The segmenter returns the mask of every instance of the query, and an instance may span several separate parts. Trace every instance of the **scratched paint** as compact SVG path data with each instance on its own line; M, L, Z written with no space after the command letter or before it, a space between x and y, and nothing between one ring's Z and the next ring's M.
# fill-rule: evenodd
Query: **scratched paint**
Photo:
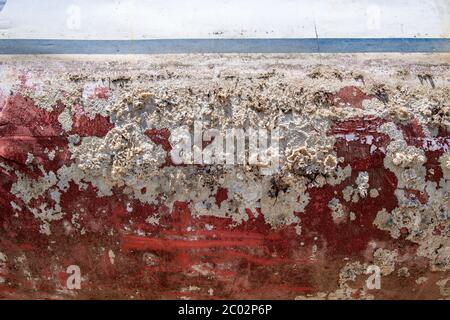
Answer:
M313 299L447 298L450 265L449 220L450 139L448 54L417 55L248 55L180 55L73 57L2 57L0 79L0 298L38 298L215 299L232 298ZM281 128L281 172L264 177L255 166L175 165L169 155L175 142L173 131L182 126L192 127L195 120L202 120L213 128ZM67 289L67 266L79 265L82 277L80 290ZM366 287L368 265L378 265L381 271L381 290Z

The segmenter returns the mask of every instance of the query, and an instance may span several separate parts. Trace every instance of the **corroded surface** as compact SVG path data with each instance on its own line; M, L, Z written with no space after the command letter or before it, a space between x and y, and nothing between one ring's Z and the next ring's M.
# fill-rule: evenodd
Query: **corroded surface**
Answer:
M324 298L359 299L382 298L450 298L450 225L449 80L448 55L200 55L76 58L50 57L1 58L0 71L0 298L212 298L262 298L285 299ZM280 171L264 176L257 165L175 165L170 155L181 127L189 131L198 119L206 126L221 131L231 128L280 129ZM66 285L69 265L79 265L82 277L81 290L69 290ZM381 269L381 289L368 289L366 269L373 264Z

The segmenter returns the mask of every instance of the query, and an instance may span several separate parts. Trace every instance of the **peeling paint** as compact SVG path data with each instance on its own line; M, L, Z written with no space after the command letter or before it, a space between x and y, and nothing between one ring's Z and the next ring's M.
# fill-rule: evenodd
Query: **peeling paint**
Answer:
M102 57L103 65L91 57L79 57L74 61L53 57L11 59L3 56L0 88L10 88L11 94L0 101L0 210L0 297L127 298L264 298L317 299L448 298L450 190L448 55L331 55L324 57L300 55L251 55L172 55L141 57ZM280 130L280 169L274 174L264 176L254 164L175 164L170 150L180 141L180 128L192 129L197 120L225 135L228 129L264 128ZM78 265L83 273L82 288L74 293L64 287L67 266ZM366 288L367 268L372 265L381 268L381 290ZM434 82L423 81L428 74Z

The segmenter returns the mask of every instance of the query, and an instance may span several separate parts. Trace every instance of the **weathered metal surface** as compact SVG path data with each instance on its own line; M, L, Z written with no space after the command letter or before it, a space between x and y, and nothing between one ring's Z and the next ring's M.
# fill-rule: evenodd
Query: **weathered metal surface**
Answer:
M388 298L449 298L450 242L449 180L450 176L448 55L210 55L86 57L1 57L0 71L0 298L191 298L270 298L275 299L332 298L353 299ZM221 132L228 128L280 129L280 171L264 176L259 165L175 164L171 155L180 127L192 131L195 120L201 120L206 128L216 128ZM67 288L68 266L78 266L81 273L81 290ZM381 269L381 289L367 288L368 268L375 265Z

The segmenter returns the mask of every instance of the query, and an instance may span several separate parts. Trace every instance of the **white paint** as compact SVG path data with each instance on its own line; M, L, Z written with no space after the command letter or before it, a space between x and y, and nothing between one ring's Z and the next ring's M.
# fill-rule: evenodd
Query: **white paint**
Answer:
M110 249L108 252L108 256L111 264L113 265L115 261L115 257L116 257L113 251Z
M189 0L149 0L145 1L93 0L9 0L0 14L0 39L121 39L232 38L342 38L415 37L447 37L449 28L449 2L445 0L430 0L426 1L410 0L325 0L321 1L299 0Z

